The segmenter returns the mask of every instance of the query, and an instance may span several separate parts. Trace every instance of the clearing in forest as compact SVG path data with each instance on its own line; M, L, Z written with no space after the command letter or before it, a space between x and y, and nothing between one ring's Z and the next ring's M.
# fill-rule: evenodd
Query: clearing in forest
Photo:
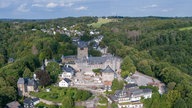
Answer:
M98 18L98 21L96 23L88 24L88 26L93 26L91 27L97 28L101 27L101 25L111 22L115 22L117 20L113 19L103 18Z
M192 30L192 26L188 27L184 27L179 29L180 31L191 30Z

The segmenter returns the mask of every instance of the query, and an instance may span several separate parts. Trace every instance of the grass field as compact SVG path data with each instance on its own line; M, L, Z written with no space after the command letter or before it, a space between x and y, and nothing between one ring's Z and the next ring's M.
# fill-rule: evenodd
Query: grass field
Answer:
M191 27L186 27L178 29L181 31L189 30L192 30L192 25Z
M98 22L96 23L88 24L88 26L94 26L92 27L97 28L101 27L101 25L111 22L115 22L117 20L113 19L108 19L102 18L98 18Z
M54 102L60 102L60 104L63 100L63 97L73 97L77 100L82 101L87 100L85 99L90 97L88 97L89 93L88 95L89 92L83 90L79 90L76 88L65 88L50 86L49 89L50 87L50 92L46 92L45 88L40 88L40 92L31 92L31 95L37 97L47 100Z

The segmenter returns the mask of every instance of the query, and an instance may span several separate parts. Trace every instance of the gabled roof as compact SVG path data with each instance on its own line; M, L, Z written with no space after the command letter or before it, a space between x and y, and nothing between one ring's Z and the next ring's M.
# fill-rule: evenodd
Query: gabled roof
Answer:
M15 101L11 102L7 104L6 104L8 108L19 108L21 106L18 101Z
M143 93L152 93L152 90L148 88L144 89L143 88Z
M103 71L102 69L102 72L107 73L114 73L113 69L108 65Z
M33 100L32 98L33 102L39 101L41 99L37 98L33 98Z
M24 78L19 78L17 82L17 84L24 84L25 82Z
M25 98L24 100L24 104L29 104L33 103L33 100L30 98Z
M27 85L30 86L34 86L35 84L35 80L33 79L27 79Z
M65 82L70 83L72 81L70 79L66 78L64 78L64 81L67 81Z
M138 87L138 85L134 83L132 84L130 84L132 83L128 84L124 87L127 89Z
M83 41L79 41L78 44L79 49L80 48L84 48L88 46L88 43Z
M88 63L91 64L102 64L106 62L107 58L105 57L89 57L88 59Z
M73 67L66 65L62 67L62 70L65 72L74 74L75 70Z
M17 84L26 84L28 86L34 86L36 82L34 79L26 78L19 78L17 82Z
M72 55L66 56L62 55L61 59L69 59L67 58L72 59L76 59L78 57L76 55Z

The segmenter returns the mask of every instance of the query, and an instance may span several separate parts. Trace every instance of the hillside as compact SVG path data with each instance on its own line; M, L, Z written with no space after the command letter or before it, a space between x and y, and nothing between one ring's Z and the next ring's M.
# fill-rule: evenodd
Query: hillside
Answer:
M192 63L191 65L192 60L191 55L192 57L192 30L190 29L192 24L192 18L167 18L149 17L147 18L124 18L122 22L117 22L109 23L101 27L100 29L105 36L104 43L109 46L109 52L121 57L130 57L137 69L139 71L145 74L156 77L167 84L168 88L168 92L162 96L156 95L151 99L144 101L146 108L176 107L175 105L181 104L181 102L190 108L192 104L190 100L192 100L192 86L191 88L192 80ZM122 70L124 74L131 72L132 71Z
M128 65L147 75L155 77L167 84L168 90L166 94L162 95L155 93L151 99L144 100L144 104L146 108L177 108L180 104L189 108L192 108L192 46L192 18L172 18L154 17L128 18L130 17L122 18L116 18L105 20L98 19L97 17L84 17L76 18L68 17L70 18L33 21L17 20L3 21L5 20L0 21L0 88L0 106L4 106L6 103L19 98L17 95L17 90L16 83L19 77L23 77L26 73L31 75L41 66L43 59L54 59L59 62L61 55L76 55L76 47L71 40L78 37L77 34L83 40L87 41L92 39L96 36L90 36L90 30L95 30L96 27L98 31L100 31L104 38L100 46L109 46L108 50L110 53L123 58L125 62L127 61ZM126 65L122 67L122 76L125 77L131 73L131 69ZM93 55L99 52L92 50L90 51ZM10 60L11 58L15 59L13 63ZM79 35L83 34L83 36Z

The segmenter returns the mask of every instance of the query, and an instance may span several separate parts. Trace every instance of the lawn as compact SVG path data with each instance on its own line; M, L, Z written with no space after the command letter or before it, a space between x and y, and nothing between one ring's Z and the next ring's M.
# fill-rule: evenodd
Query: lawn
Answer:
M192 27L184 27L179 29L181 31L189 30L192 30Z
M82 101L86 100L92 96L90 92L83 90L79 90L76 88L65 88L51 86L47 88L50 88L50 92L46 92L46 89L45 88L41 88L40 91L41 92L32 92L31 95L37 97L47 100L55 102L60 102L60 104L63 100L63 97L67 97L66 96L70 97L75 101Z
M102 18L98 18L98 22L96 23L88 24L88 26L93 26L91 27L97 28L101 27L101 25L111 22L115 22L117 20L113 19L108 19Z
M35 104L35 108L59 108L59 106L49 105L45 104L41 102L39 103L36 105Z
M101 96L97 97L99 98L99 102L96 108L107 108L108 101L105 97Z

